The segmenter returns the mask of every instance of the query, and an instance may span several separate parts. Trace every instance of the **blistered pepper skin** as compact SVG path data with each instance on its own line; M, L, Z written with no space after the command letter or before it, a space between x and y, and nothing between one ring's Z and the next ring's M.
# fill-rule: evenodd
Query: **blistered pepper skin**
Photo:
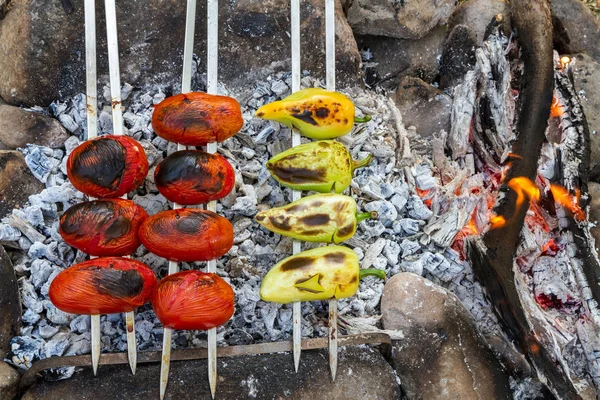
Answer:
M140 240L149 251L168 260L188 262L195 261L206 261L220 257L229 251L233 244L233 227L228 220L211 211L186 208L188 209L167 210L154 215L147 219L142 225L139 231Z
M274 156L267 162L266 167L274 178L281 184L295 190L306 190L327 193L333 191L341 193L349 187L355 169L367 165L373 159L370 155L362 161L354 161L344 145L335 141L327 140L307 143L289 149Z
M140 143L129 137L121 135L105 135L84 142L74 149L67 159L67 172L69 180L75 188L87 195L98 198L110 198L119 197L139 187L143 182L147 174L149 165L143 148Z
M152 116L152 126L155 132L164 139L185 145L200 146L212 142L221 142L231 137L240 130L243 124L243 120L239 103L231 97L207 94L200 92L190 92L169 97L157 104Z
M211 154L196 150L183 150L172 154L159 163L155 170L155 184L162 195L169 200L184 205L191 205L205 203L225 197L233 188L235 181L235 174L232 166L225 158L217 154Z
M359 282L359 261L355 251L342 246L327 246L309 250L284 259L273 267L264 278L260 290L262 300L284 304L297 301L305 301L338 299L350 297L356 293Z
M213 273L206 273L199 271L189 270L169 275L160 281L152 297L152 306L158 318L165 327L181 330L207 330L222 325L230 319L234 311L234 292L230 285L217 275Z
M57 308L67 313L92 315L99 314L127 312L132 311L150 300L156 285L156 278L151 268L142 263L132 259L116 257L106 257L93 259L74 265L60 272L51 283L49 290L49 298Z
M131 254L138 248L141 243L138 237L138 231L141 225L148 217L147 212L132 201L121 199L108 199L83 202L69 208L61 217L59 227L59 233L66 243L85 253L95 256L122 256Z
M258 109L255 115L261 118L278 122L289 127L298 129L303 136L317 140L336 138L347 134L352 130L355 120L355 106L348 97L338 92L333 92L318 88L311 88L298 91L281 100L264 105Z
M302 241L332 243L338 244L350 238L355 234L358 222L367 218L377 218L377 213L365 213L357 214L357 208L355 200L348 196L337 194L317 194L302 198L287 205L259 212L254 219L266 228L276 233L294 238Z

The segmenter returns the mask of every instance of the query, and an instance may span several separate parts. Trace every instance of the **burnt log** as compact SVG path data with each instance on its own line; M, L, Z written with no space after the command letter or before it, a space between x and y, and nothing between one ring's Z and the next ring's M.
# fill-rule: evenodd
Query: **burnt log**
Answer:
M516 177L525 177L532 181L535 177L552 101L554 69L553 64L552 27L549 6L545 0L513 0L511 4L511 16L516 32L523 64L516 124L516 139L512 146L514 156L510 158L494 210L495 214L504 218L507 224L488 231L483 238L467 241L467 248L475 274L485 287L504 326L511 337L516 340L533 365L539 377L558 398L580 399L571 381L536 337L536 329L531 327L521 304L515 281L513 262L529 203L528 198L522 206L517 206L517 193L507 187L507 182Z

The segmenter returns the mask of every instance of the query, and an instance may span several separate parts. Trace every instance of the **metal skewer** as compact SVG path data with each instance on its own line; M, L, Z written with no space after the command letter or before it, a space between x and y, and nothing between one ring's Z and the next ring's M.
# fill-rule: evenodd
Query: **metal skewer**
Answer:
M325 14L326 36L326 88L331 91L335 91L335 26L335 4L334 0L325 0ZM338 361L338 331L337 327L338 313L338 304L337 299L329 299L329 361L332 380L335 381Z
M291 49L292 71L292 93L300 90L300 76L301 72L300 57L300 0L291 0ZM293 314L293 351L295 371L298 372L301 354L302 323L301 302L293 302L292 306ZM292 147L297 146L301 144L301 137L299 133L296 129L292 129ZM301 252L301 241L293 239L293 255L297 254ZM292 201L300 200L302 194L300 190L292 190Z
M212 94L217 94L218 90L218 0L207 0L207 7L207 93ZM212 398L214 399L216 390L217 368L216 328L213 328L208 331L208 374L209 382ZM213 154L217 152L217 142L212 142L207 144L206 152ZM216 260L209 260L207 267L207 272L216 273ZM216 201L210 201L207 205L207 210L216 212Z
M182 82L182 93L186 93L191 91L192 67L192 62L194 39L196 8L196 0L188 0L187 3L183 61ZM164 398L168 381L171 353L172 328L165 327L163 331L163 339L161 365L160 388L160 400ZM169 261L168 274L172 274L179 271L179 267L177 262ZM178 151L187 149L184 145L178 144L177 149ZM173 209L181 208L180 204L174 203Z
M84 6L85 20L85 36L86 58L86 99L87 121L87 140L97 137L97 91L96 54L96 29L95 6L95 0L85 0ZM100 315L91 315L91 352L93 372L96 375L99 363L100 355Z
M121 94L120 75L118 46L117 23L116 15L115 0L105 0L106 27L107 29L107 45L109 65L109 74L113 128L113 135L124 135L123 123ZM137 346L135 332L135 316L134 311L125 312L129 364L132 372L135 376L137 363ZM126 199L128 195L123 195L122 198Z

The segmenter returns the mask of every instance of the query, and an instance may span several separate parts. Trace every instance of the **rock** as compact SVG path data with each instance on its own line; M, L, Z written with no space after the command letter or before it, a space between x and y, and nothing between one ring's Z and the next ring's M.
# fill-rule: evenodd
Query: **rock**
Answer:
M507 376L479 335L467 311L455 295L425 279L412 273L401 273L392 277L385 286L381 304L382 317L384 329L402 331L404 338L394 342L393 360L407 398L434 399L512 399Z
M290 354L272 354L218 359L218 399L272 399L276 398L319 399L323 398L344 400L391 399L400 398L400 389L397 384L393 370L380 353L364 345L359 348L346 348L340 351L338 370L335 383L331 383L327 351L304 351L302 355L302 368L295 374ZM103 393L102 397L109 399L153 399L159 397L158 377L160 373L160 364L139 364L135 376L127 372L125 366L102 365L101 373L94 377L89 367L77 373L70 379L53 382L39 381L25 393L21 400L45 399L44 400L97 398L99 391ZM172 363L165 399L185 399L209 396L207 381L197 377L207 375L206 359Z
M504 24L506 33L510 33L510 7L508 1L502 0L467 0L458 6L450 18L448 25L450 30L459 25L467 25L475 35L476 45L480 46L483 42L485 38L485 34L488 27L498 14L502 14L505 20Z
M0 360L0 399L7 400L11 400L16 398L18 392L18 388L20 377L17 371L16 371L6 363Z
M57 99L64 99L85 90L83 2L75 2L71 13L64 9L61 1L24 0L13 2L12 8L0 25L0 54L12 54L0 59L0 96L12 104L40 105L44 106ZM185 2L174 0L150 0L117 3L121 75L121 81L143 89L152 86L162 88L164 93L179 91L184 37ZM243 0L235 2L219 2L219 79L233 86L243 87L268 74L290 68L289 31L289 0L273 0L260 2ZM325 76L324 0L311 0L303 3L301 27L303 48L312 50L302 52L302 69L310 69L315 76ZM337 78L339 86L360 84L362 79L360 59L355 40L339 3L336 12L336 37ZM206 2L198 2L195 48L200 56L198 68L200 72L206 71L206 17ZM106 41L102 31L98 31L98 69L101 89L106 83L108 76ZM105 26L103 8L97 9L97 26ZM194 79L193 88L199 90L199 79Z
M10 0L0 0L0 20L2 20L6 15L6 14L8 11Z
M9 256L0 244L0 304L2 304L2 310L0 313L0 360L4 358L10 351L10 342L13 337L19 334L21 322L21 314L22 312L18 286L12 263ZM1 399L6 398L1 396Z
M454 10L456 1L450 0L407 0L403 1L383 0L355 0L349 7L347 15L350 25L355 33L363 35L372 35L410 39L421 39L435 27L446 23Z
M20 108L8 105L0 105L0 120L2 123L0 126L0 141L6 148L13 149L22 148L29 144L35 144L45 146L52 148L58 148L62 146L69 135L65 128L56 120L35 112L26 111Z
M376 83L380 80L384 80L385 87L395 88L398 84L400 78L404 76L416 76L429 83L433 82L437 77L439 68L439 59L442 53L442 45L446 36L446 28L441 26L435 28L428 34L422 38L417 40L389 38L381 36L357 35L357 42L360 49L369 49L374 58L370 61L374 63L373 67L367 67L367 74L366 79L368 84ZM370 77L370 70L374 70L375 78Z
M593 60L590 56L583 54L574 55L575 61L573 69L574 84L582 105L590 131L591 148L590 161L590 179L600 182L600 115L597 110L600 110L600 63Z
M440 66L440 86L442 89L451 88L462 81L466 73L474 68L476 61L475 52L477 45L475 34L469 26L463 25L456 25L452 30L444 44Z
M428 137L441 130L450 131L450 120L452 105L452 99L441 91L431 86L419 78L409 77L405 77L401 80L395 95L395 102L402 115L404 126L415 126L417 131L421 136Z
M6 216L14 208L22 207L27 201L30 195L39 193L44 189L44 185L33 176L26 164L23 155L17 151L0 150L0 218Z
M578 0L551 0L551 6L555 35L554 39L555 47L559 52L572 54L579 53L586 53L600 63L600 20L594 16L582 1Z
M600 246L600 184L595 182L588 182L588 192L591 197L591 201L589 207L589 222L596 224L590 231L595 241L595 246L597 250Z

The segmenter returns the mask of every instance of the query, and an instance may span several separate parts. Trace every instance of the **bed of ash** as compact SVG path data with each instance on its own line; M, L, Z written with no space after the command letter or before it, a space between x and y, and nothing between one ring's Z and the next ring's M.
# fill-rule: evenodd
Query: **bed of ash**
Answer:
M385 95L360 89L345 92L354 100L359 112L371 115L373 119L339 140L349 148L354 158L360 159L373 152L375 159L369 166L356 171L351 187L351 194L357 201L360 210L377 210L380 219L360 223L355 237L344 244L356 250L362 267L384 269L389 277L402 271L410 271L426 277L454 292L468 309L482 334L502 334L488 302L484 299L480 285L474 281L470 266L451 247L421 240L426 236L423 230L433 213L417 195L441 184L431 174L432 158L423 142L414 130L403 126L399 112ZM260 280L276 262L291 254L291 240L269 232L252 220L257 211L291 202L291 192L272 179L264 166L268 159L291 145L290 130L252 116L259 106L289 95L292 76L280 73L242 92L235 92L221 85L220 92L235 97L242 107L245 123L240 133L219 145L219 152L230 161L236 171L236 185L232 193L218 203L217 212L230 220L235 228L234 247L217 262L217 273L231 283L236 293L235 314L229 322L217 330L218 346L237 345L290 339L292 332L292 306L262 302L259 296ZM34 110L55 116L72 134L65 144L65 151L31 145L22 150L33 174L47 186L41 193L31 196L27 207L13 210L13 214L0 223L0 241L12 241L22 252L13 261L19 281L23 306L23 325L20 336L13 338L11 363L21 368L27 368L36 360L52 356L85 354L90 352L90 316L66 314L55 308L48 299L48 288L53 278L63 269L86 258L85 254L74 250L63 242L57 231L59 217L63 211L84 198L67 180L65 166L68 154L86 137L85 96L79 95L64 103L54 102L49 109ZM128 196L152 214L170 208L169 204L158 192L153 182L154 168L163 157L176 149L176 145L156 136L150 125L153 106L167 96L159 89L147 92L136 90L126 83L122 90L126 133L140 141L145 149L151 168L144 186ZM376 324L384 282L368 277L361 282L356 296L339 301L340 321L360 326L363 318L365 324ZM160 349L163 329L149 304L136 311L136 328L139 351ZM102 352L127 351L126 334L123 314L101 316ZM306 302L302 304L304 337L324 336L327 332L327 302ZM175 331L172 345L177 348L206 346L206 333L193 331ZM99 110L99 129L101 134L112 133L109 89L105 87ZM152 267L160 278L166 274L168 262L140 247L133 256ZM53 372L53 378L64 378L73 374L73 368L64 368ZM323 83L306 75L301 82L303 87L319 86ZM196 73L194 86L202 91L205 76ZM181 264L181 269L204 268L204 263ZM32 229L14 229L19 223ZM304 244L306 249L314 245Z

